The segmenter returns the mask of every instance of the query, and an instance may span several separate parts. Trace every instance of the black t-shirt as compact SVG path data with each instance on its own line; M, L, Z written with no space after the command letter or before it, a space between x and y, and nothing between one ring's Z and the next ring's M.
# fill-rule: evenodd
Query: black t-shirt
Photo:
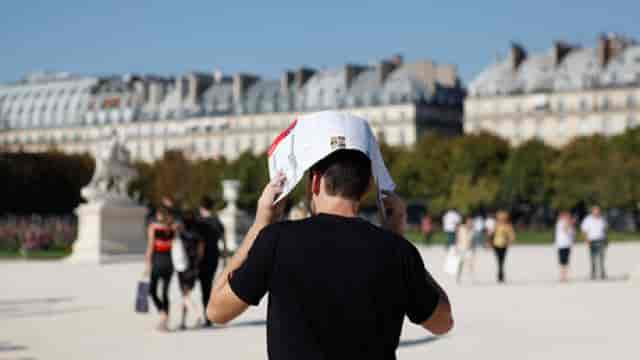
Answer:
M248 304L257 305L265 294L269 292L267 327L268 354L270 359L394 359L405 314L413 323L421 323L431 316L439 299L438 291L427 279L426 269L416 248L405 239L358 218L349 218L325 214L320 214L309 219L276 223L268 226L259 233L243 265L232 274L230 285L235 294Z

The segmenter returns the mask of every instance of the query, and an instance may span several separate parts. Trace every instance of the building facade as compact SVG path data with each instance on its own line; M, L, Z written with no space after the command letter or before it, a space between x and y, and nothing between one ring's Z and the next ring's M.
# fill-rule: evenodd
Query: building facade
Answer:
M552 146L560 147L577 137L596 134L611 135L622 133L627 129L640 125L640 47L633 40L615 35L601 35L595 48L582 48L557 41L553 47L542 53L530 55L519 45L513 44L507 57L487 67L469 84L469 93L464 104L464 133L488 132L501 136L516 145L533 138L537 138Z
M411 146L420 134L431 131L454 135L462 132L462 105L465 94L453 65L437 65L430 61L404 63L399 56L372 66L346 65L340 68L320 71L307 68L284 72L279 80L263 80L252 74L236 74L227 77L217 71L212 73L189 73L175 78L133 75L106 77L85 77L68 74L31 74L18 84L0 85L0 150L38 152L54 148L69 153L96 153L106 135L114 129L125 139L134 160L152 161L162 157L165 151L176 149L184 151L192 158L219 158L235 159L241 152L250 151L257 154L265 151L275 136L300 114L330 109L339 109L367 118L376 134L390 145Z

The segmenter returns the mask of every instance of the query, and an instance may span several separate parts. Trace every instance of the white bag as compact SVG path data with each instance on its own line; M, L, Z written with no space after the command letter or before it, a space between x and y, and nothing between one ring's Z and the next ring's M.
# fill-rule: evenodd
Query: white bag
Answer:
M445 260L444 267L444 272L450 275L457 275L459 269L460 263L462 259L457 253L456 249L453 246L449 251Z
M174 268L177 272L181 272L185 271L188 267L188 259L183 242L180 236L177 233L173 240L171 250L171 255L172 261Z

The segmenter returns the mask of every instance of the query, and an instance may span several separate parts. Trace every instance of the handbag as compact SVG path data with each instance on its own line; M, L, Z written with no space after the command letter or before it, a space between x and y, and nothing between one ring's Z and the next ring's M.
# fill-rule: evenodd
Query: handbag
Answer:
M449 251L446 257L444 265L444 272L450 275L456 275L458 272L461 260L461 258L457 253L456 249L452 247Z
M181 237L177 233L173 241L171 249L171 256L174 269L178 272L183 272L188 268L189 264L188 258L185 249L184 244Z
M149 291L149 282L146 277L138 281L135 300L135 313L148 313L149 311L148 297Z

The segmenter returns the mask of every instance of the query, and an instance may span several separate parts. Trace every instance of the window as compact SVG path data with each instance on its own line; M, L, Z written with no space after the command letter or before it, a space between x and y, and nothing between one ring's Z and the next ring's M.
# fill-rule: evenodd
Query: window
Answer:
M559 99L557 102L557 111L560 112L564 112L564 104L562 99Z
M588 104L586 99L581 99L579 104L581 112L582 111L586 111L588 107Z
M608 97L604 97L602 100L601 105L601 109L606 110L610 109L609 108L609 101Z

